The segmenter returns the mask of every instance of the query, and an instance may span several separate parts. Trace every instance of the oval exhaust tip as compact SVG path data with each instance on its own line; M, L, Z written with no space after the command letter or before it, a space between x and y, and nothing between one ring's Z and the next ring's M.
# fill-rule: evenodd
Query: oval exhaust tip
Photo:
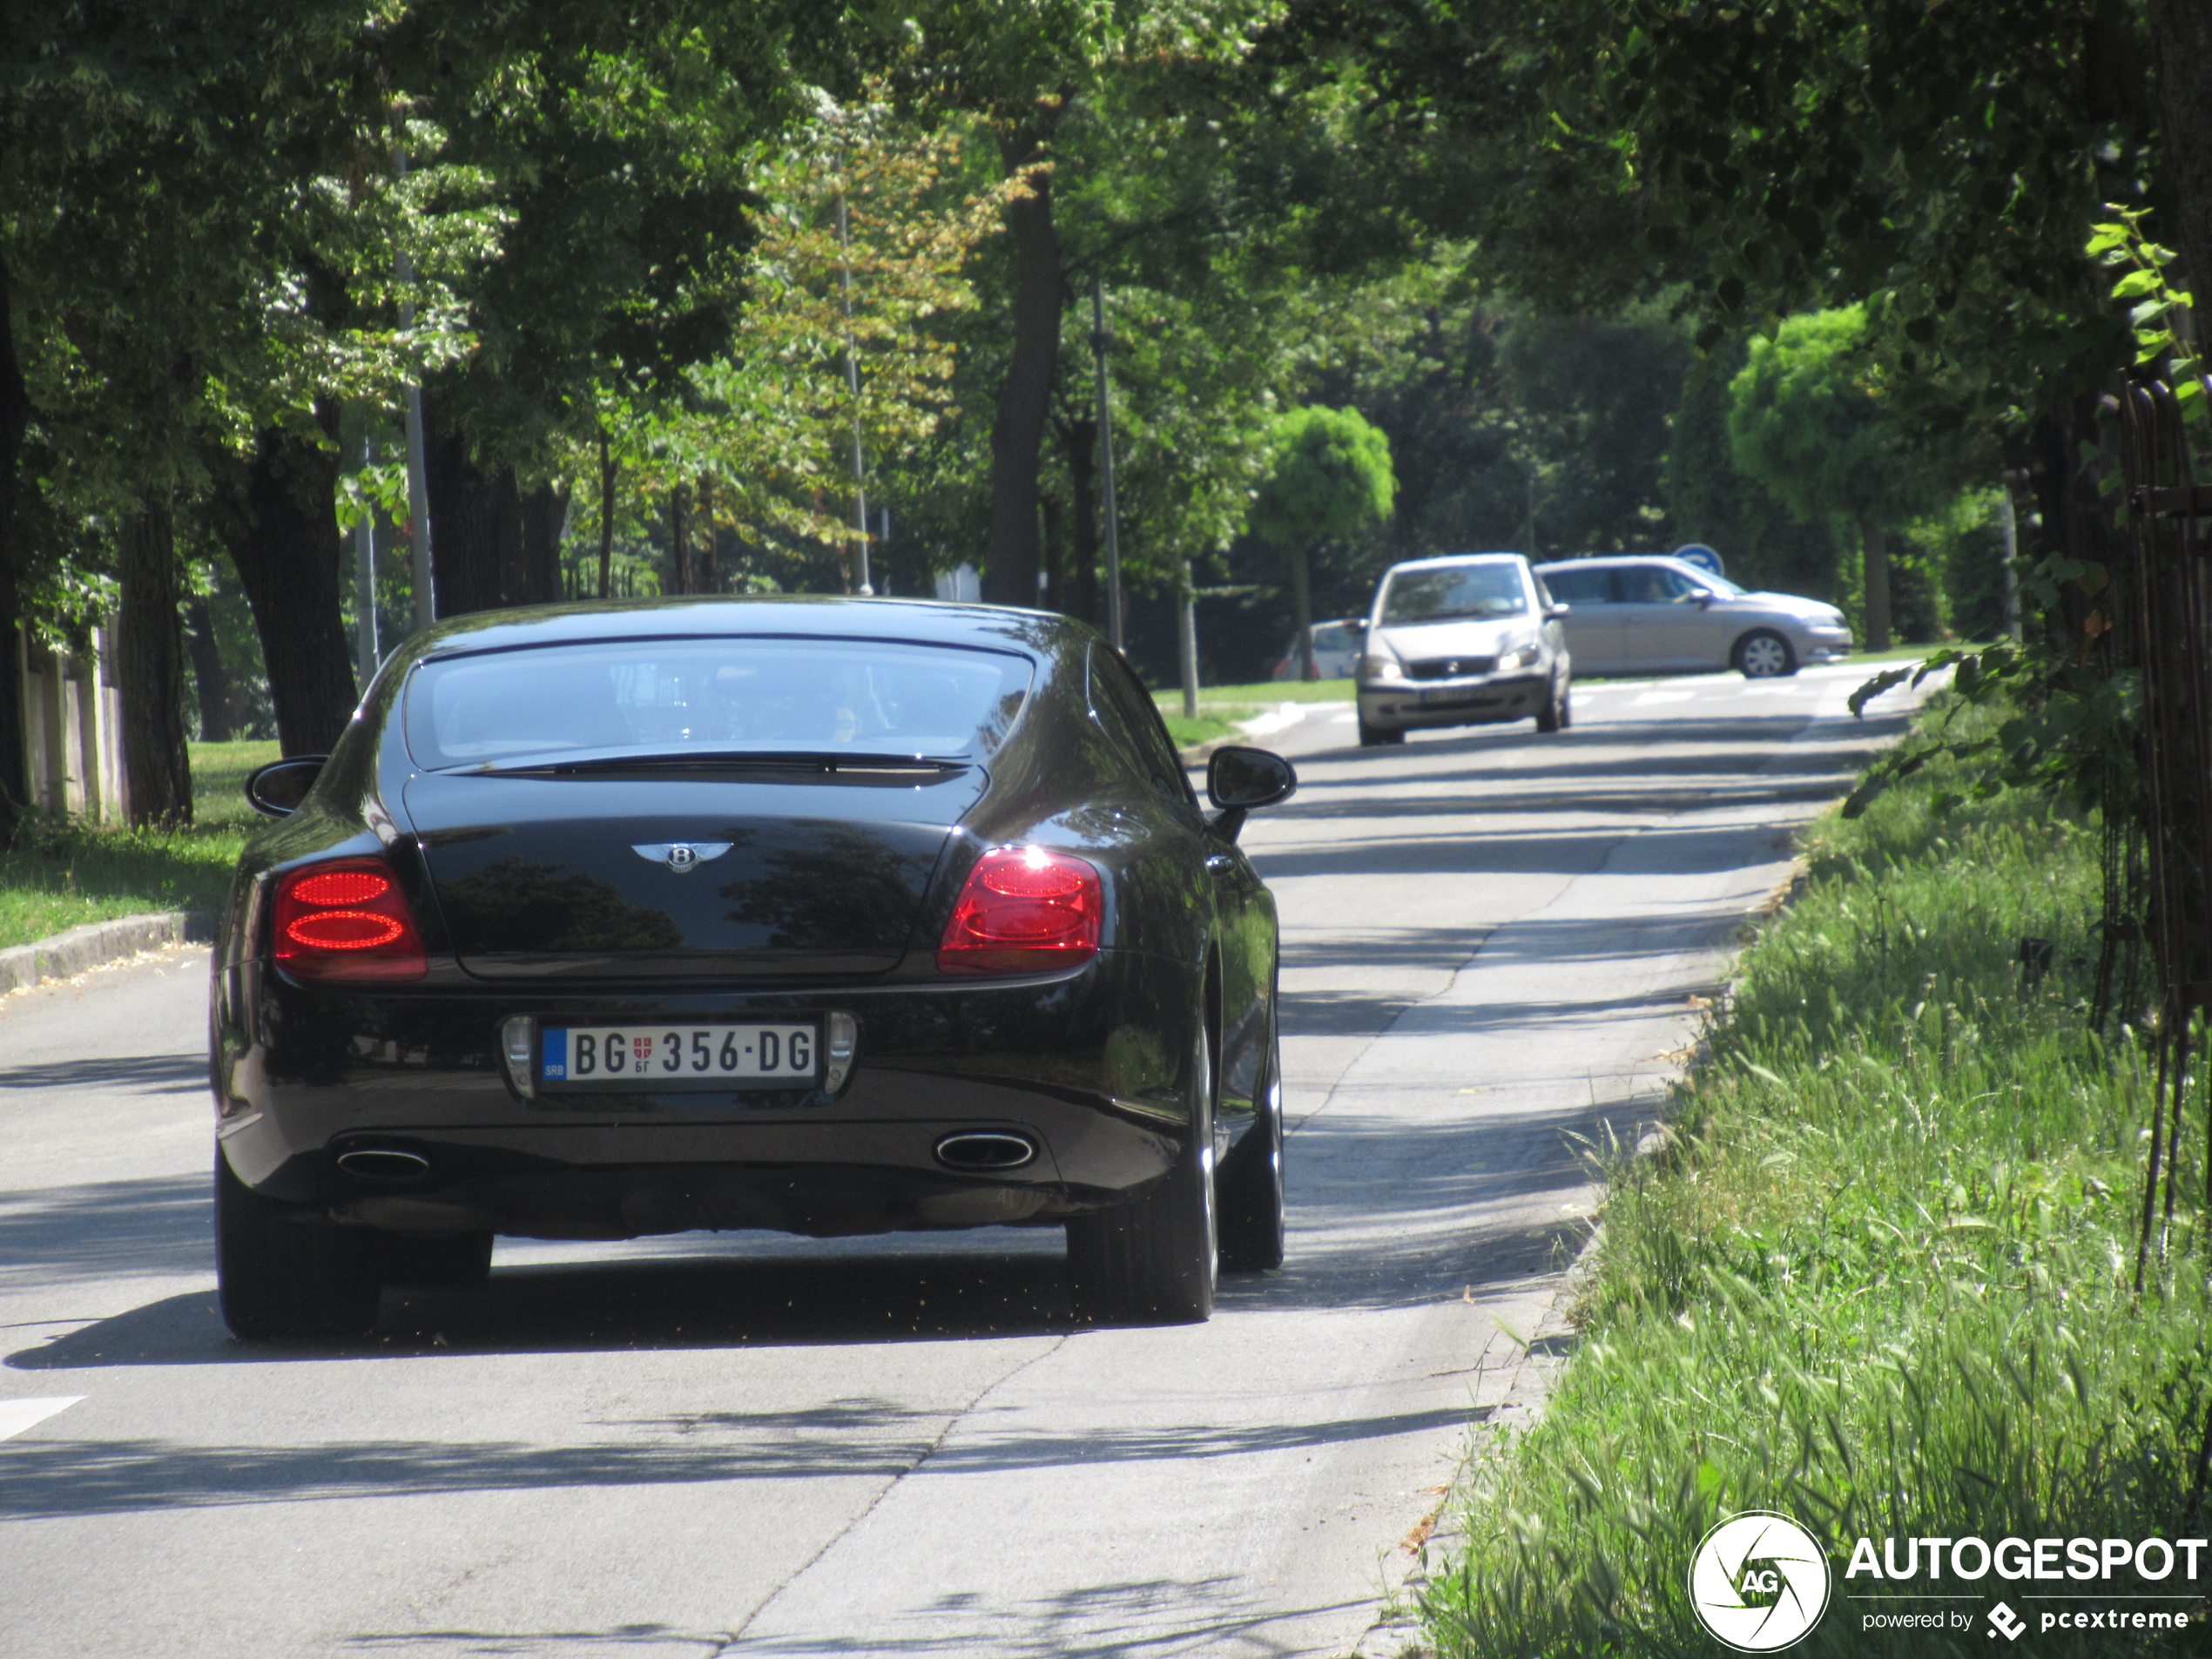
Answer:
M385 1183L401 1183L419 1179L429 1171L428 1159L415 1152L389 1148L353 1149L337 1156L337 1167L347 1175L361 1179Z
M934 1150L938 1160L948 1167L967 1171L1001 1171L1021 1168L1037 1156L1037 1147L1027 1136L1003 1131L970 1131L948 1135L939 1141Z

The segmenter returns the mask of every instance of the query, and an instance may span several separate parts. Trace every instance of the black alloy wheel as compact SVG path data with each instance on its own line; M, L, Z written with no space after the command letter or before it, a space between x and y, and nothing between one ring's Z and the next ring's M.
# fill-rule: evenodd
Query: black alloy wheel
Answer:
M1217 1082L1204 1019L1200 1014L1192 1058L1193 1107L1188 1139L1172 1170L1143 1196L1128 1204L1068 1220L1067 1228L1070 1287L1078 1314L1106 1323L1190 1323L1207 1320L1212 1311L1219 1264L1212 1111Z
M495 1236L488 1231L444 1236L424 1236L381 1231L374 1233L370 1251L373 1271L382 1284L400 1285L463 1285L482 1282L489 1274Z
M1359 722L1359 743L1362 747L1400 745L1406 741L1403 729L1387 729L1371 725L1363 719Z
M1732 654L1733 665L1747 678L1785 677L1796 674L1798 666L1792 646L1783 635L1770 630L1757 630L1746 634L1737 643Z
M214 1201L219 1301L226 1326L240 1339L359 1336L374 1327L381 1289L371 1261L367 1230L338 1226L322 1217L263 1198L237 1179L219 1150L215 1158Z
M1256 1122L1223 1162L1217 1177L1221 1265L1225 1271L1253 1271L1280 1268L1285 1258L1284 1127L1279 1037L1271 1009L1269 1039L1255 1096Z

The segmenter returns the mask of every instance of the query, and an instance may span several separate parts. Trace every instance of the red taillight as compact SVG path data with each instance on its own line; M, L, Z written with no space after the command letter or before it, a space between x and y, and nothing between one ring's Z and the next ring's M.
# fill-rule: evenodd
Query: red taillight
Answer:
M286 973L296 979L320 981L390 981L421 978L428 969L425 953L415 920L388 869L379 860L337 860L293 870L280 879L274 899L273 923L274 956Z
M939 946L938 962L943 971L965 974L1019 974L1047 972L1078 966L1098 950L1103 912L1103 887L1096 869L1083 860L1042 848L1008 846L986 852L969 875Z

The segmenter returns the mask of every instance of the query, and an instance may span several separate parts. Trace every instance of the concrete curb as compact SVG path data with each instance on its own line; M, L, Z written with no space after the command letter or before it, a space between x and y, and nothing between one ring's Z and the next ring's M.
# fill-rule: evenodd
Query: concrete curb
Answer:
M169 945L212 939L212 917L197 913L172 911L137 914L85 925L30 944L0 950L0 994L75 974Z

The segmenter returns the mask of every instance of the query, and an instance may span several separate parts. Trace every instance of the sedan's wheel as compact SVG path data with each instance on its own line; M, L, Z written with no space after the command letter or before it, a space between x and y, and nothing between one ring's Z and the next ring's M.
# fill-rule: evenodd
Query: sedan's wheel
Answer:
M380 1286L369 1259L368 1238L363 1230L344 1227L261 1197L235 1177L219 1150L216 1157L214 1204L219 1298L225 1323L240 1339L339 1337L366 1332L376 1320Z
M1285 1258L1284 1127L1279 1040L1271 1016L1269 1042L1257 1091L1255 1123L1223 1162L1217 1178L1221 1265L1224 1270L1247 1271L1279 1268Z
M1362 720L1359 723L1359 740L1361 746L1384 746L1402 745L1405 740L1405 731L1382 728L1372 725Z
M1554 680L1551 685L1547 701L1535 716L1536 731L1544 733L1554 733L1571 725L1571 692L1566 681Z
M1734 652L1734 664L1746 678L1792 676L1798 670L1794 651L1786 638L1773 631L1762 630L1750 632L1737 642Z
M406 1285L460 1285L479 1283L489 1274L495 1236L489 1231L431 1237L379 1231L373 1237L370 1259L375 1277L382 1283Z
M1101 1321L1182 1323L1206 1320L1212 1311L1218 1266L1212 1113L1215 1083L1210 1046L1201 1016L1193 1056L1193 1110L1189 1138L1172 1170L1142 1198L1113 1209L1070 1218L1067 1224L1070 1285L1078 1312Z

